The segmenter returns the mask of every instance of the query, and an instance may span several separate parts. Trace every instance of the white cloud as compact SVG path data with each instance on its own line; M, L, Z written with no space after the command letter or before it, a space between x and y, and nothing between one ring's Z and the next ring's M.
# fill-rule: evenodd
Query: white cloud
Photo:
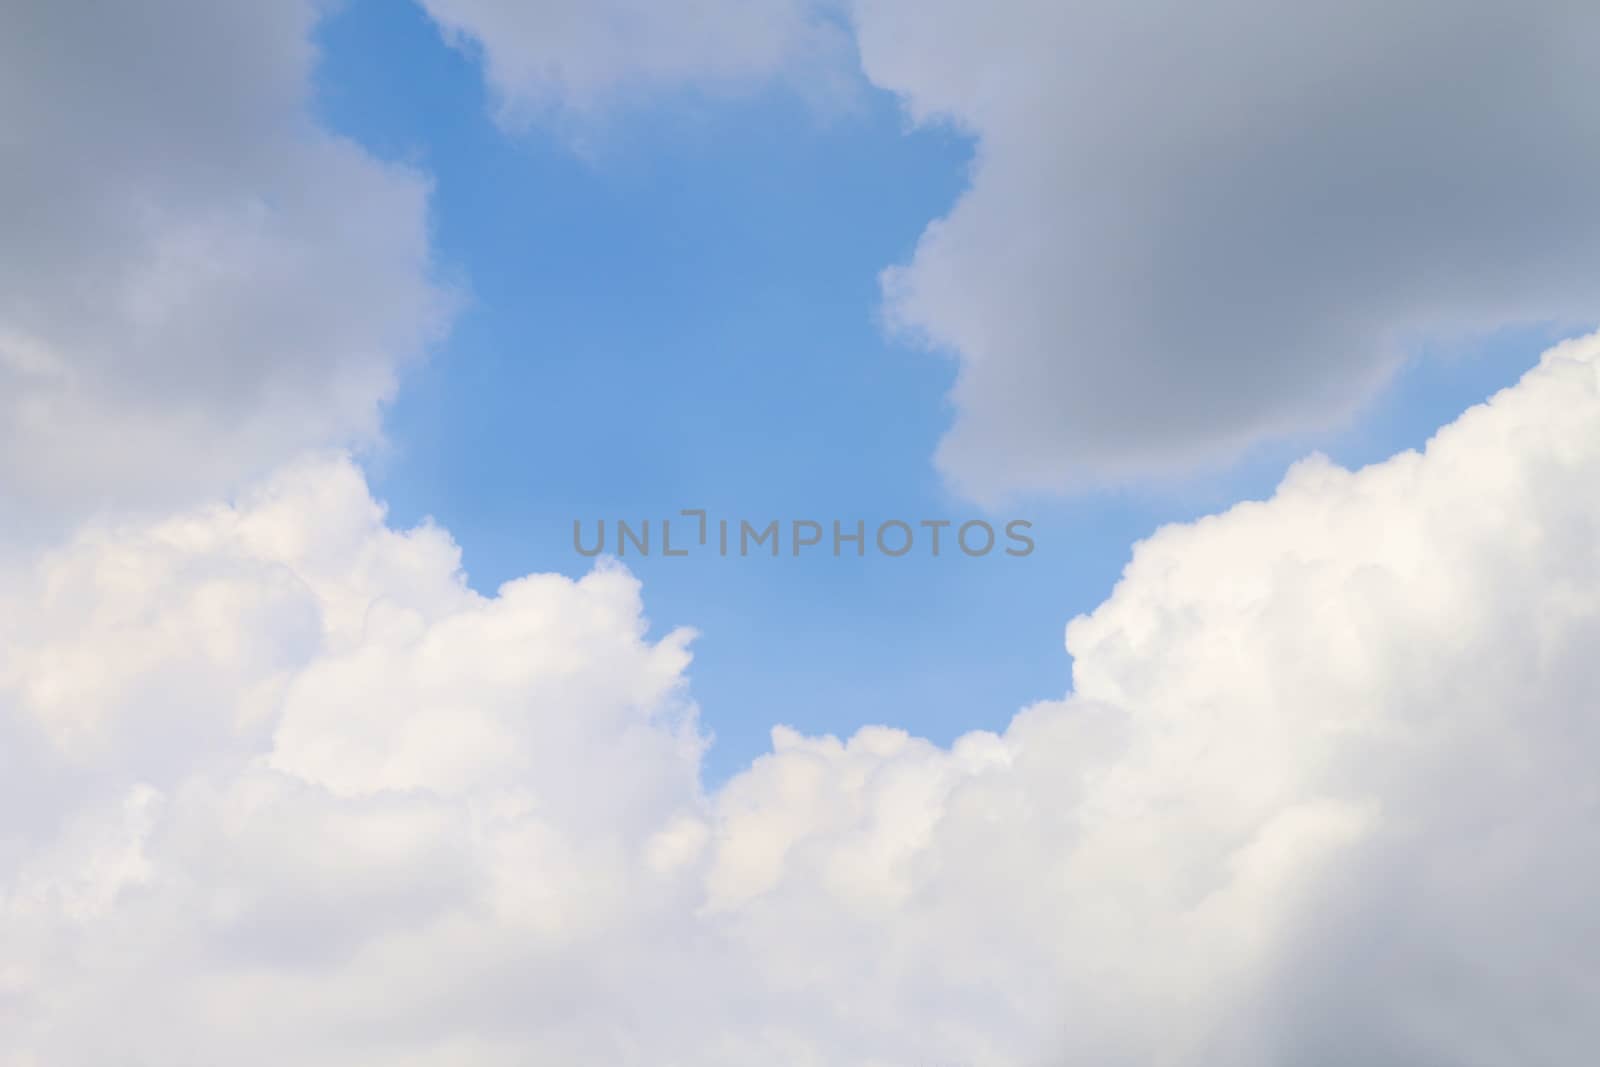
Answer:
M505 1010L498 979L527 967L550 983L552 963L647 920L680 886L703 814L696 781L700 745L682 689L687 632L646 640L633 578L604 568L577 582L546 574L511 583L486 600L462 584L455 547L435 528L391 532L348 461L318 461L293 467L242 501L150 524L101 525L5 574L0 659L0 717L7 763L0 833L0 935L1 1062L102 1062L115 1047L137 1062L275 1062L284 1054L319 1062L403 1062ZM438 1001L459 979L462 1004ZM87 1010L118 1025L82 1026Z
M373 441L397 370L443 323L448 301L429 280L425 181L409 170L380 163L316 125L310 111L311 27L322 6L307 0L265 4L239 0L161 0L141 5L32 3L11 6L0 44L0 232L0 504L12 534L25 517L41 527L102 507L162 505L225 491L243 477L258 477L306 447Z
M1600 886L1592 767L1600 681L1591 664L1600 618L1600 336L1557 348L1521 383L1442 431L1426 449L1353 474L1316 458L1295 468L1273 499L1158 533L1140 546L1111 599L1067 628L1075 692L946 749L881 726L842 742L774 731L775 750L711 795L700 790L684 632L650 638L631 577L605 568L579 581L534 575L483 598L463 586L454 547L440 530L390 531L354 468L339 460L303 463L240 501L153 523L99 524L39 560L17 560L0 582L0 1056L14 1064L671 1064L1471 1064L1582 1063L1594 1046L1591 903Z
M695 0L689 3L662 4L648 0L539 0L530 4L507 0L419 0L451 39L470 42L482 52L487 80L497 96L502 118L514 124L559 114L590 114L625 97L636 102L646 93L687 89L718 92L756 88L774 78L795 78L794 86L812 92L819 84L826 94L837 94L846 82L844 60L850 53L848 33L817 0Z
M970 187L947 217L929 226L911 262L886 274L885 293L894 321L959 356L955 425L940 447L939 464L959 489L980 497L1178 470L1221 460L1270 435L1330 425L1368 397L1418 338L1451 338L1519 323L1593 324L1600 273L1600 217L1589 178L1600 166L1599 82L1589 45L1600 30L1600 7L1566 0L1463 5L1431 0L1281 6L1259 2L1065 5L1027 0L978 5L941 0L856 0L853 9L862 61L869 80L900 95L919 121L950 120L977 138Z

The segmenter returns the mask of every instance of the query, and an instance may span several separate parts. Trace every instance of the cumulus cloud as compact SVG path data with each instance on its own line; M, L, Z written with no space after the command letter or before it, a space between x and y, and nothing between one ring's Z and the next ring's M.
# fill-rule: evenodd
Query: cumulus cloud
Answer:
M850 40L828 5L811 0L697 0L693 3L666 4L636 0L419 0L450 38L480 48L488 81L498 98L503 119L515 123L559 113L592 115L606 105L650 91L690 89L715 92L755 88L770 80L789 78L796 87L843 85Z
M41 525L103 506L172 504L230 489L242 475L258 478L303 448L374 440L397 370L443 323L449 300L429 279L425 181L411 171L379 162L316 125L310 110L311 28L323 5L306 0L264 4L240 0L162 0L142 5L35 3L8 6L0 48L0 231L0 505L13 529L26 517Z
M451 1044L479 1031L552 1025L568 1010L555 994L593 962L578 950L625 939L681 895L682 871L703 837L693 713L681 690L688 632L647 640L633 578L606 567L577 582L553 575L527 577L484 599L464 586L454 545L436 528L393 532L347 460L296 465L242 500L150 524L101 525L5 574L0 664L5 800L0 832L0 1057L5 1063L170 1062L459 1062ZM547 1003L528 1013L514 987L526 981Z
M870 81L900 95L917 121L950 121L977 139L970 186L948 216L930 225L911 260L884 276L892 321L959 357L955 424L941 445L938 462L957 487L979 497L1166 472L1218 461L1269 435L1330 425L1368 397L1419 339L1459 337L1516 323L1593 324L1600 276L1600 216L1589 178L1600 166L1600 84L1592 58L1600 8L1577 0L1462 5L1435 0L1277 5L1246 0L1221 5L857 0L853 8L861 59Z
M355 469L340 459L301 463L238 501L157 522L96 524L59 549L0 569L0 1057L13 1064L696 1064L1472 1064L1583 1063L1596 1043L1592 901L1600 887L1594 777L1600 617L1600 335L1553 349L1523 381L1441 431L1427 448L1354 473L1315 458L1296 466L1272 499L1160 531L1139 546L1111 598L1067 628L1074 691L944 748L881 725L842 741L775 729L773 751L715 792L701 788L685 632L651 635L633 579L611 566L581 579L531 576L480 597L462 583L456 549L439 529L390 530Z

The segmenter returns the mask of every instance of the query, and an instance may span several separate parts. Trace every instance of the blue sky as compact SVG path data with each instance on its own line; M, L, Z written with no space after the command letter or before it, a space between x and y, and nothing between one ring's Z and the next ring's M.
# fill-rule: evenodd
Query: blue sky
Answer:
M319 101L326 122L381 157L410 162L430 175L437 262L466 300L447 342L407 375L387 422L390 450L369 460L375 489L402 525L432 516L460 542L472 585L486 593L527 572L588 570L570 545L573 520L662 518L689 506L746 519L1025 518L1035 524L1037 550L1026 559L923 558L633 559L655 627L699 630L692 681L705 725L715 736L705 775L714 784L768 749L772 723L844 735L867 723L891 722L945 744L970 728L1000 729L1021 706L1063 695L1071 682L1062 628L1109 594L1135 542L1161 526L1269 494L1290 462L1313 449L1358 466L1423 443L1436 428L1521 375L1551 338L1547 331L1513 331L1417 357L1347 426L1254 448L1240 461L1191 477L1060 496L1027 495L989 513L951 493L931 461L947 424L954 363L884 329L877 273L908 258L926 224L946 211L965 185L973 145L952 128L911 128L890 94L865 89L853 110L824 114L779 86L741 99L680 98L611 116L581 143L536 125L511 136L495 123L475 59L447 45L420 10L357 0L322 25Z

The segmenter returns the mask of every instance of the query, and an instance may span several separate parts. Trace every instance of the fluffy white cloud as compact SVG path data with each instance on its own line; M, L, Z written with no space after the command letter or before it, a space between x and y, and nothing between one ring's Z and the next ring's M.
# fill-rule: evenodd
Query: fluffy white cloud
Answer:
M929 226L911 262L886 274L886 299L896 322L959 355L955 424L940 448L940 465L959 488L982 497L1212 463L1265 436L1331 424L1368 396L1413 342L1547 320L1590 326L1600 279L1600 212L1589 179L1600 166L1600 80L1590 47L1600 32L1600 6L1576 0L1458 4L1437 0L1279 5L1252 0L1203 5L1170 2L1073 4L1012 0L978 5L947 0L854 0L859 48L868 78L901 96L919 121L950 120L977 138L970 187L947 217Z
M684 687L686 633L649 637L631 577L606 567L579 581L534 575L483 598L462 585L455 549L439 530L390 531L354 469L337 459L297 466L242 501L157 523L102 525L0 576L0 1058L9 1064L684 1064L1440 1064L1497 1066L1584 1063L1596 1044L1592 902L1600 887L1594 774L1600 677L1591 667L1600 616L1600 336L1554 349L1524 381L1442 431L1425 449L1355 473L1316 458L1295 467L1273 499L1158 533L1139 547L1111 599L1067 628L1075 691L945 749L881 726L842 742L775 730L773 752L710 795L697 784L699 745Z
M26 519L42 525L101 506L163 504L226 490L242 475L258 477L304 448L373 440L397 370L443 322L448 301L429 280L424 180L408 170L380 163L316 125L309 110L312 24L323 6L310 0L159 0L141 5L49 3L8 4L0 48L0 340L0 506L11 532Z
M482 52L487 80L498 98L502 119L515 123L561 113L589 113L620 98L636 98L648 91L690 89L717 91L756 87L771 79L805 75L793 84L836 92L843 82L850 38L829 11L834 5L808 0L707 0L670 4L640 0L418 0L451 39L470 42Z
M550 996L591 960L578 949L621 939L680 898L682 874L705 838L692 710L681 694L687 632L646 641L634 580L618 569L600 569L578 583L549 574L511 583L487 600L463 585L455 547L435 528L392 532L349 462L330 460L293 467L235 506L211 508L152 524L102 525L8 572L0 585L0 728L5 740L0 839L0 1062L166 1062L427 1062L480 1026L548 1026L566 1010L552 1001L523 1021L502 981L524 973Z

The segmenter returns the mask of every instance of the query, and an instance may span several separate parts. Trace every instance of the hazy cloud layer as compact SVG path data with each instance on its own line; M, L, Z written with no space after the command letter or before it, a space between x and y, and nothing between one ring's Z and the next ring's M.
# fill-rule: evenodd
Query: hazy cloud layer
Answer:
M480 52L503 118L513 124L558 114L594 116L601 108L624 101L639 102L646 93L687 89L714 92L756 88L773 79L799 78L793 83L805 91L833 92L843 83L850 50L848 33L828 11L838 5L810 0L704 0L672 4L643 0L418 0L452 40L470 44Z
M1015 0L979 5L941 0L855 0L859 47L869 79L901 96L916 119L954 121L978 142L970 187L948 216L929 227L910 263L885 275L886 300L896 322L960 356L955 420L938 460L957 487L978 497L1176 470L1222 459L1263 436L1331 424L1369 395L1418 337L1465 335L1513 323L1554 320L1588 325L1600 318L1600 202L1591 193L1600 162L1600 74L1592 58L1600 33L1600 6L1579 0L1458 4L1435 0L1277 5L1252 0L1206 5L1166 2L1070 4Z
M37 525L100 506L171 502L227 489L240 474L260 476L304 447L373 440L399 365L442 323L446 302L429 280L424 181L415 173L380 163L315 125L308 111L312 25L322 6L308 1L160 0L144 4L28 3L8 6L0 60L0 418L0 507L14 528L26 514Z
M1600 876L1593 776L1600 600L1600 337L1557 348L1522 383L1444 429L1426 449L1353 474L1317 458L1296 466L1272 500L1161 531L1140 546L1112 597L1068 628L1075 692L1023 711L1003 734L972 733L947 750L882 726L843 742L775 730L775 751L709 796L696 784L699 749L683 684L687 634L647 635L633 579L605 568L580 581L533 575L482 598L462 585L455 548L440 530L390 531L355 470L338 459L298 464L240 501L148 524L99 525L0 576L0 812L0 1059L23 1064L607 1064L1437 1064L1499 1066L1580 1063L1599 1038L1590 970L1600 939L1590 915Z

